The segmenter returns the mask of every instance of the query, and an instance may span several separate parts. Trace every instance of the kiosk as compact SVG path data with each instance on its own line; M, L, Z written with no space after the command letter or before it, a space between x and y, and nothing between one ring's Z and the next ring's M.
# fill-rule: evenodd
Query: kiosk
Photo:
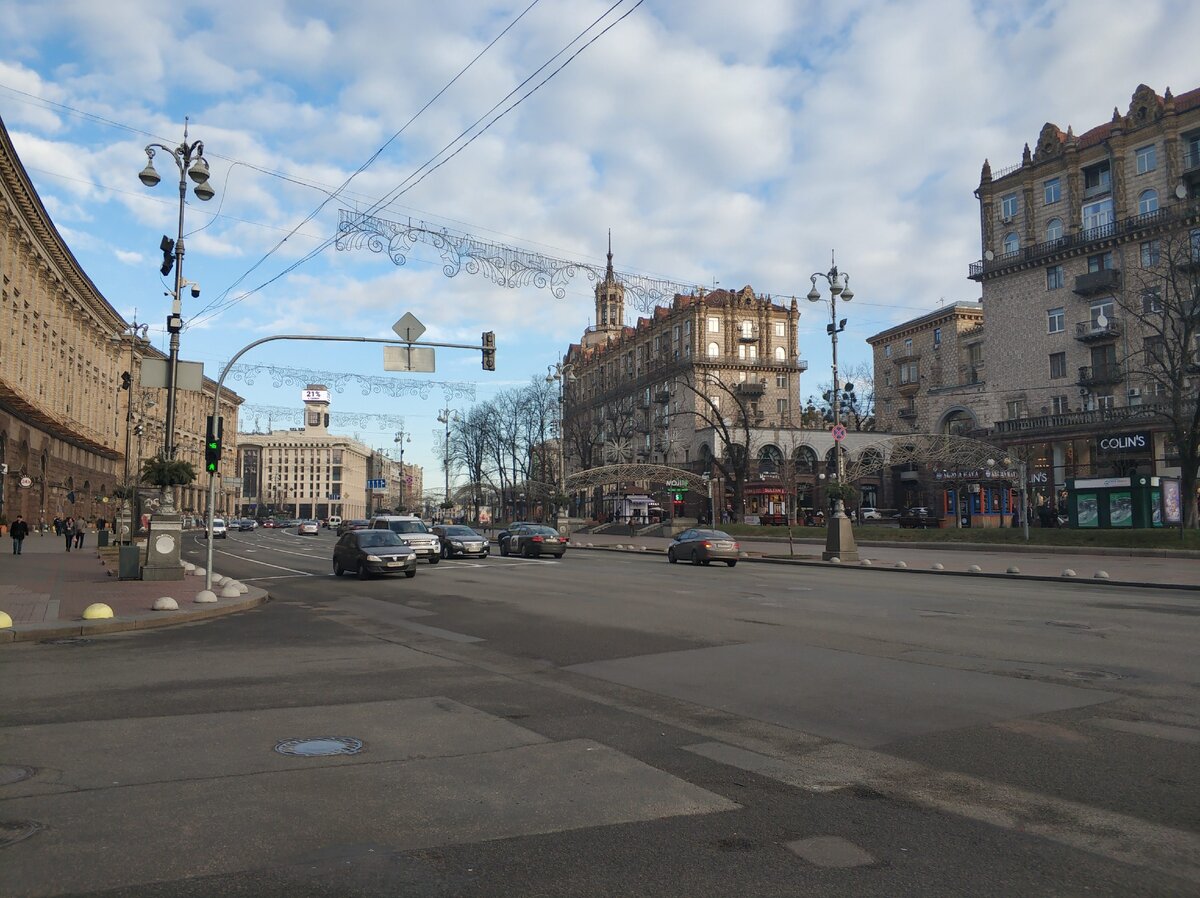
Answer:
M1121 529L1152 528L1181 523L1180 482L1176 479L1145 475L1135 475L1130 477L1080 478L1066 480L1070 526L1086 529Z

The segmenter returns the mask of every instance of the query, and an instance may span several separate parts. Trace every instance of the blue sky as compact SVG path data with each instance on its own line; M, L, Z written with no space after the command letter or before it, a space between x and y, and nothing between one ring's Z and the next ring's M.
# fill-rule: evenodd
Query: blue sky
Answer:
M413 219L500 243L602 266L610 227L617 269L683 282L803 297L812 271L827 270L832 249L855 290L839 355L848 365L869 360L865 337L947 302L979 298L966 267L981 256L975 188L985 156L998 168L1014 163L1047 120L1082 132L1124 109L1139 82L1180 93L1200 85L1200 7L1191 2L1095 0L1031 3L741 0L620 0L616 3L362 0L351 5L273 0L167 5L138 0L96 3L9 0L0 9L0 113L56 225L93 281L124 316L150 322L159 346L168 303L158 271L160 237L174 234L178 203L169 160L157 159L164 182L150 191L137 180L148 142L180 143L184 115L206 147L217 195L210 203L188 202L185 275L203 287L199 301L185 293L182 357L203 361L211 377L240 346L273 332L386 336L393 321L410 311L427 325L426 340L476 344L483 329L497 332L497 372L482 372L478 353L438 351L438 372L402 379L474 384L479 401L540 376L593 320L592 284L578 275L560 298L533 287L510 289L464 272L448 279L436 250L418 244L403 267L367 250L321 252L295 265L335 235L339 208L360 209L395 196L378 214L394 221ZM366 397L352 387L333 395L333 411L398 415L413 438L405 459L427 465L426 484L441 482L432 449L445 396ZM305 343L264 347L247 363L381 376L381 349ZM530 86L595 37L569 64L418 185L397 191L448 144L567 46ZM810 364L801 395L817 393L830 377L825 308L804 303L800 350ZM256 407L299 406L299 389L260 378L230 385ZM392 448L395 427L371 422L341 429L376 447ZM385 144L387 148L335 198L331 194Z

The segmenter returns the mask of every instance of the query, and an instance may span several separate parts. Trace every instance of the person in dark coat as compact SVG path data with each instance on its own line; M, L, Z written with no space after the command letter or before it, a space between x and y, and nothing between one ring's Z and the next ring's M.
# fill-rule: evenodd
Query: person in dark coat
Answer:
M18 515L10 526L10 534L13 544L13 554L18 555L22 554L22 544L29 532L29 526L24 520L22 516Z
M75 537L74 531L75 529L75 521L73 517L69 517L63 521L62 528L62 532L65 537L65 543L66 551L70 553Z

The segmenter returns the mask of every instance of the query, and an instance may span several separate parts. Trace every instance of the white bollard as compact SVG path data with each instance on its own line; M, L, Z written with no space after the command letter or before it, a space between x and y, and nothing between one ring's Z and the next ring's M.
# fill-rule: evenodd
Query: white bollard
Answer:
M174 611L178 610L178 604L174 598L165 596L156 599L153 605L153 610L164 611Z
M934 563L931 569L938 571L944 570L943 564L939 563Z
M222 588L220 595L223 598L237 598L241 594L240 592L235 584L227 583Z
M213 591L205 589L197 593L194 599L194 603L214 603L218 601L217 597Z
M1020 574L1020 568L1014 565L1007 568L1007 574Z
M978 573L982 572L982 568L978 564L973 564L968 567L968 572L973 573Z
M1094 575L1094 579L1102 579L1106 580L1110 579L1109 575L1106 571L1102 570L1097 570Z
M1076 572L1072 569L1064 569L1061 575L1063 577L1070 578L1077 577Z
M894 567L901 569L906 569L908 564L902 560L895 563Z

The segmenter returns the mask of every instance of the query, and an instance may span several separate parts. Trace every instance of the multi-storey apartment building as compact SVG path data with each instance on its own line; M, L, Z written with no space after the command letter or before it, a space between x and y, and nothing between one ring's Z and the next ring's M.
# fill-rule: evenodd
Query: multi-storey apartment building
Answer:
M420 496L422 472L419 466L400 463L352 438L329 433L330 393L324 385L314 384L303 390L303 425L298 428L272 430L266 433L243 433L239 435L238 469L243 479L238 502L239 514L250 517L281 516L308 519L323 519L335 514L343 518L363 518L382 508L394 509L400 504L416 508ZM382 490L372 490L367 483L372 479L386 482Z
M798 354L799 309L794 298L784 305L749 288L675 295L670 305L659 307L632 326L625 325L624 287L613 274L611 250L605 279L595 287L596 322L565 355L570 377L564 394L567 471L621 462L641 462L712 473L720 482L714 491L736 515L735 496L743 500L745 514L780 517L796 506L820 507L819 488L828 471L819 459L831 458L833 442L827 430L802 428L800 376L808 367ZM676 513L695 514L706 497L692 493ZM735 456L746 452L749 465L738 465ZM732 483L740 466L746 482ZM865 436L856 434L849 439L851 449ZM789 485L784 470L798 474Z
M1178 474L1178 465L1161 418L1153 409L1165 389L1146 362L1161 337L1162 285L1167 274L1185 271L1200 247L1200 88L1176 97L1140 85L1124 113L1115 109L1111 120L1079 134L1047 122L1032 149L1027 144L1020 163L995 172L985 160L978 189L983 259L970 267L970 277L981 285L987 362L981 382L990 400L978 406L991 412L975 415L977 425L991 429L989 438L1019 451L1040 474L1040 500L1052 503L1070 477Z
M162 451L167 391L141 388L141 361L163 356L138 338L84 272L55 227L18 158L5 127L0 123L0 438L0 516L11 519L18 513L34 524L69 515L89 520L116 517L115 490L137 476L141 460ZM205 379L202 391L176 390L175 456L203 472L202 446L215 383ZM179 489L175 507L184 512L204 509L203 474L199 482ZM225 390L222 407L227 433L235 433L240 396Z

